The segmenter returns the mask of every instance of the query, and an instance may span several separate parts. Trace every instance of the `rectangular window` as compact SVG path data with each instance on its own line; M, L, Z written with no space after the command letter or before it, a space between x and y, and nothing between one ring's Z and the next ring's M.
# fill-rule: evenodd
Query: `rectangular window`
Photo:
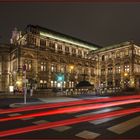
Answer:
M49 42L49 47L53 50L55 50L55 43L53 42Z
M69 52L69 47L66 46L65 49L66 52Z
M74 54L76 54L76 49L74 48L72 48L72 54L76 55Z
M40 39L40 46L46 46L46 40L42 39Z
M58 44L57 49L59 50L57 51L62 51L62 45Z
M130 69L129 65L125 65L125 72L129 72L130 70Z
M41 62L41 71L46 71L46 62Z
M13 71L16 71L17 69L17 61L14 61L13 64Z
M26 71L31 71L32 67L32 61L30 60L25 60L24 63L25 66L26 64Z
M116 73L120 73L121 71L121 67L120 66L116 66Z

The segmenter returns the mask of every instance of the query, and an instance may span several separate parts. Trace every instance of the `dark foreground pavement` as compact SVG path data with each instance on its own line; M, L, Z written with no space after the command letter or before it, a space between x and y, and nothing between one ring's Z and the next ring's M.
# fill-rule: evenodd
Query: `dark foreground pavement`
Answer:
M108 118L92 121L83 122L75 124L58 127L47 129L35 131L14 135L3 137L1 139L33 139L86 139L140 139L140 112L136 113L133 113L133 114L114 117ZM132 103L134 104L121 105L112 107L108 107L100 109L85 111L74 113L69 112L64 114L47 116L38 117L34 117L25 119L13 120L15 121L0 122L0 132L7 130L26 127L27 126L34 126L45 123L51 122L55 122L61 120L69 119L74 118L78 118L82 116L87 116L95 114L105 113L118 110L129 109L133 108L140 107L140 103ZM13 98L11 99L0 99L1 104L1 108L8 108L8 104L10 104L18 101L19 102L23 102L23 98ZM39 114L40 110L31 110L33 111L19 112L6 114L2 114L1 113L0 118L15 116L26 114L29 114L35 112ZM83 96L79 97L79 101L80 100L93 98L93 96ZM29 98L27 102L37 102L41 100L39 99ZM45 109L41 110L46 112L50 110L58 109L60 108L54 108L50 109ZM113 97L109 97L107 98L111 98Z

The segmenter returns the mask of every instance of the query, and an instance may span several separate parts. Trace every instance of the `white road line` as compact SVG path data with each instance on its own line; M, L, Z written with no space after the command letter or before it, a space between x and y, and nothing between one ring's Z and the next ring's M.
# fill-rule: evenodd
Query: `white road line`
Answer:
M37 124L48 123L49 121L44 120L40 120L38 121L32 122L33 124Z
M72 128L73 127L67 126L60 126L62 127L59 127L51 128L56 131L62 132Z
M75 135L75 136L86 139L93 139L99 137L101 135L98 133L93 132L86 130L85 130L81 132Z
M86 116L94 114L104 113L113 111L123 109L120 107L114 107L112 108L107 108L97 111L95 111L83 114L79 115L77 115L74 117L79 117Z
M118 116L120 117L115 117L102 119L100 120L91 121L89 122L95 125L98 125L104 123L117 119L122 117L124 116Z
M61 127L50 128L53 130L61 132L65 131L72 128L73 127L67 126L59 126ZM50 121L42 120L38 120L40 121L31 122L34 124L38 125L39 124L48 123Z
M121 134L126 132L134 128L135 128L135 127L140 125L140 116L136 117L127 121L121 123L116 125L109 128L106 128L109 130L117 134Z
M22 118L24 119L20 119L23 120L30 120L35 118Z
M13 113L15 114L9 114L7 115L11 117L14 116L18 116L23 114L17 113Z

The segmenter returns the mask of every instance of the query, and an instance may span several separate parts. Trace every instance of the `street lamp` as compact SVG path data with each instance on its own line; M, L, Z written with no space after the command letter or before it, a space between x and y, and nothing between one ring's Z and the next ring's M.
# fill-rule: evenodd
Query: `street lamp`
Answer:
M70 65L70 70L71 74L74 68L74 65Z
M125 71L124 76L127 77L128 75L127 71L126 73Z

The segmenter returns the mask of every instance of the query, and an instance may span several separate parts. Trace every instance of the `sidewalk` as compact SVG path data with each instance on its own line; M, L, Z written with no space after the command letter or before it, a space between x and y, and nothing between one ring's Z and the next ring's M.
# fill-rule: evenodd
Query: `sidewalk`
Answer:
M104 97L92 96L89 96L85 97L55 97L41 98L36 98L40 101L34 102L27 102L26 104L22 103L16 103L10 104L11 109L12 108L21 107L33 105L41 104L52 103L67 102L73 101L86 100L93 99L106 98L110 98L108 97Z

